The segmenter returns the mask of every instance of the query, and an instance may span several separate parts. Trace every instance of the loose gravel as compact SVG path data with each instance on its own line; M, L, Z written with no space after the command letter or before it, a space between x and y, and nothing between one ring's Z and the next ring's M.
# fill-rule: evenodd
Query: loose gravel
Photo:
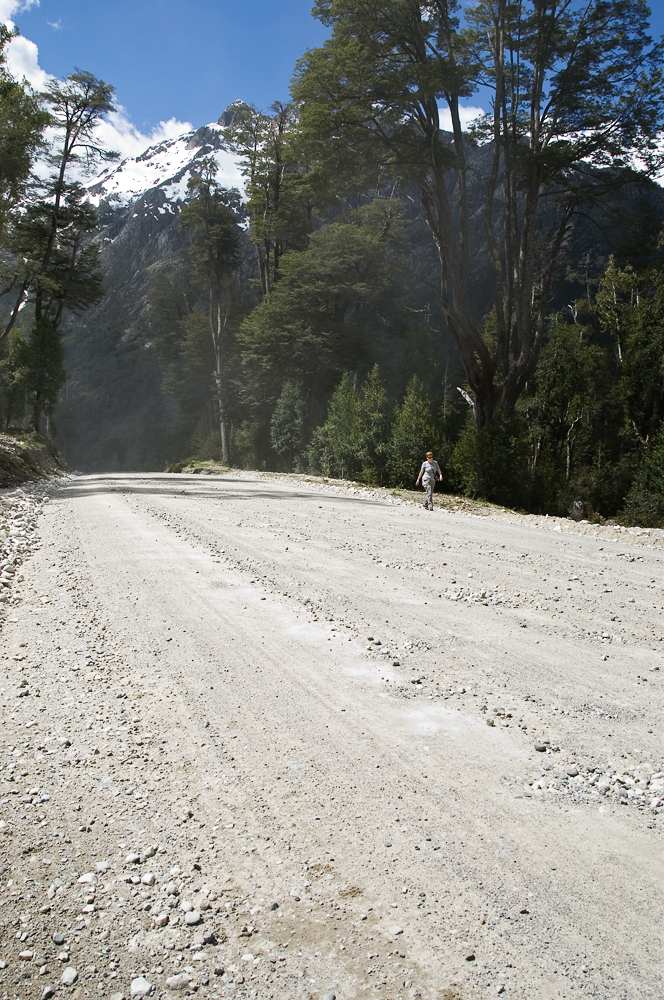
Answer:
M134 997L361 998L606 997L634 1000L661 997L663 745L661 676L662 555L658 536L639 534L611 542L613 528L573 525L556 533L526 518L438 509L433 515L377 490L245 475L80 477L2 494L0 505L3 730L0 739L0 985L6 997Z

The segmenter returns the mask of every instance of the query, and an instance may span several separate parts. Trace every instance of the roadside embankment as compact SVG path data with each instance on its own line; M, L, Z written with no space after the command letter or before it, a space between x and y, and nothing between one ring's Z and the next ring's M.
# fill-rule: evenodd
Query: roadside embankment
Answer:
M48 439L36 434L14 435L0 432L0 489L46 478L65 474L67 469L54 446Z

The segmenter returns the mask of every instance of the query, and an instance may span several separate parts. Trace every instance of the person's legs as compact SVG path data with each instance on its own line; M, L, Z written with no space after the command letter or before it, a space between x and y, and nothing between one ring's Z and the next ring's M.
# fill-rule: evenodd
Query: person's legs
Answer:
M428 509L433 510L433 502L434 480L427 480L425 483L425 489L426 493L424 506Z

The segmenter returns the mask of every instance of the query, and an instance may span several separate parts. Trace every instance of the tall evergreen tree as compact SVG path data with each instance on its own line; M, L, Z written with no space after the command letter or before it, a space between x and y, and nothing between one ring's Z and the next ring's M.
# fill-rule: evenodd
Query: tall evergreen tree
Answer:
M271 420L270 429L271 444L274 451L288 463L288 471L291 471L295 457L301 450L304 440L306 413L306 402L300 386L294 380L287 380L284 384L281 394L278 400Z
M321 471L330 476L345 479L357 477L361 469L358 447L360 439L360 397L348 373L344 373L343 377L331 397L329 404L325 423L315 431L309 450L309 461L312 471Z
M35 157L44 146L44 130L50 118L38 97L25 82L15 80L6 68L6 46L18 33L17 29L9 30L6 25L0 23L0 258L3 262L3 271L7 268L6 256L9 225L14 211L25 195ZM10 269L9 282L14 279L13 269Z
M360 436L358 454L362 467L362 480L381 485L385 482L386 449L390 434L391 424L390 404L386 390L380 376L378 365L375 365L369 374L362 388L360 407Z
M270 109L271 114L265 114L254 106L238 102L232 106L232 121L225 129L225 136L231 148L242 157L243 172L246 179L245 191L251 226L251 237L256 249L256 256L262 294L267 298L279 277L281 256L289 249L298 249L302 247L311 228L311 206L308 202L301 169L297 167L288 141L298 117L295 105L275 102Z
M208 158L201 163L201 172L190 179L188 186L194 198L181 212L180 225L191 232L195 240L190 249L195 262L195 273L208 299L208 326L214 353L214 369L211 374L214 380L220 435L222 458L227 465L230 461L230 421L229 398L231 373L230 356L234 343L233 321L237 299L234 295L233 280L237 273L240 262L240 232L234 213L228 205L228 194L215 179L217 167L214 158Z
M430 398L418 376L413 376L409 384L402 405L397 409L387 450L389 465L389 476L393 485L409 486L413 483L428 450L438 451L436 438L437 436Z
M113 88L86 72L77 71L63 82L51 81L42 99L48 109L48 123L54 135L46 160L52 169L51 177L36 186L36 191L16 218L9 244L14 275L4 293L14 301L0 340L6 338L15 326L20 313L29 301L28 315L33 314L34 324L28 339L34 382L31 395L35 431L40 429L42 411L51 409L64 378L59 329L65 309L76 311L98 302L103 294L99 263L99 247L92 239L96 223L96 212L86 199L80 182L70 180L70 170L76 163L88 169L101 160L114 159L117 154L104 150L94 134L100 121L112 110Z

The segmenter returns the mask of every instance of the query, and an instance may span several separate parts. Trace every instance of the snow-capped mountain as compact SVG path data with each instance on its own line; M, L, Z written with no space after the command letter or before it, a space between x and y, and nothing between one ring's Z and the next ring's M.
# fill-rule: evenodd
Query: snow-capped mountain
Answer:
M187 196L187 183L203 158L214 157L218 165L217 181L241 193L231 201L240 223L245 224L242 194L244 183L238 158L226 147L221 130L232 118L232 105L217 122L153 145L139 155L110 166L84 185L98 210L97 238L102 252L100 261L106 295L101 302L80 315L68 314L63 325L67 369L70 374L66 399L58 414L60 444L71 463L87 467L143 467L143 445L134 440L138 427L158 427L169 418L164 409L168 404L161 393L159 368L155 353L149 350L151 334L150 317L151 294L160 275L166 278L190 266L190 235L181 229L178 216Z
M244 185L239 158L230 151L223 137L223 127L232 120L232 105L218 121L171 139L152 145L139 155L108 167L85 185L90 200L98 209L97 237L101 248L101 264L106 292L104 301L79 320L72 318L71 323L106 323L111 314L121 320L123 331L130 330L149 307L149 298L156 274L169 271L188 260L189 238L180 230L178 216L188 194L187 187L189 179L200 170L201 159L213 157L218 165L217 179L222 186L239 192L232 202L243 222L242 192Z
M201 159L213 156L218 164L217 179L222 186L242 190L243 180L238 157L228 149L222 137L222 125L215 122L171 140L166 140L150 147L138 156L126 159L116 166L110 166L85 185L91 200L104 216L109 210L123 209L149 191L158 190L164 196L160 212L172 211L185 200L188 182Z

